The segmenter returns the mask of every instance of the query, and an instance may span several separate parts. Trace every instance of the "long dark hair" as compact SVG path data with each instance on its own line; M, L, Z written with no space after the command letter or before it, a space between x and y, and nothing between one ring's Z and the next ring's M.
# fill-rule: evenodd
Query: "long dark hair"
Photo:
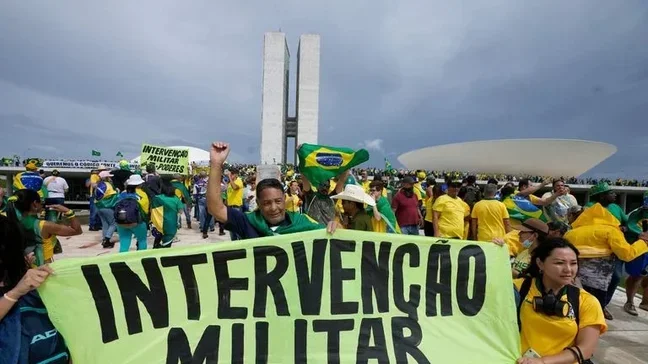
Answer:
M12 202L14 208L22 214L29 212L33 203L41 200L40 195L36 191L28 189L17 190L15 194L16 200Z
M13 289L27 271L28 267L24 257L25 239L18 222L12 220L4 216L0 215L0 279L5 285L2 289L6 291Z
M539 278L542 274L538 265L537 264L537 259L543 262L550 256L553 250L563 248L568 248L572 250L578 259L579 253L577 248L564 238L551 238L542 240L534 250L531 256L531 260L528 268L524 271L523 276L535 278Z

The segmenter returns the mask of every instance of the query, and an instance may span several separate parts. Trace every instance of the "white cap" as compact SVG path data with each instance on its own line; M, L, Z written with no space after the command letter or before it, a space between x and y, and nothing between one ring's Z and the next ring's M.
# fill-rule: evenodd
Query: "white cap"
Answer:
M136 186L140 185L144 183L144 181L141 176L137 174L133 174L127 179L126 184L128 186Z
M108 171L102 171L99 173L99 177L103 179L104 178L108 177L112 177L114 175L112 174Z

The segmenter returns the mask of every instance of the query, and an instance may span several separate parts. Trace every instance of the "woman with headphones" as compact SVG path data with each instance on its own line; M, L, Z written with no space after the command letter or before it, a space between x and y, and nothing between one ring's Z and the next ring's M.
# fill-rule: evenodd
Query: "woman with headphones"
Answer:
M521 278L514 281L518 302L518 320L520 328L522 357L516 362L520 364L560 364L587 363L596 349L600 335L607 331L607 327L600 304L594 296L572 285L578 271L578 250L566 240L561 238L550 238L537 246L533 252L530 265Z

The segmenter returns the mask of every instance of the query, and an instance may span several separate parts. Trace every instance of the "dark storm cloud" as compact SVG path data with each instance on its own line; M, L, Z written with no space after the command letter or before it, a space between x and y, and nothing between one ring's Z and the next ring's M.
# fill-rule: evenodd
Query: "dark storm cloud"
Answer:
M645 147L648 88L648 5L639 0L622 2L586 1L523 3L511 0L502 0L470 5L448 2L399 3L367 1L308 4L296 1L221 4L209 1L89 2L12 2L0 12L0 120L3 130L0 154L23 153L25 144L38 146L44 155L84 157L93 149L136 154L142 141L170 145L184 144L205 148L216 138L232 142L238 160L256 162L260 137L262 53L263 32L281 30L287 34L294 68L298 36L312 31L322 35L320 114L320 142L334 145L365 146L373 151L371 163L380 167L385 154L394 162L398 154L421 147L454 142L502 138L545 137L589 139L616 144L620 152L596 170L600 175L617 174L637 176L645 173L648 162L637 156Z

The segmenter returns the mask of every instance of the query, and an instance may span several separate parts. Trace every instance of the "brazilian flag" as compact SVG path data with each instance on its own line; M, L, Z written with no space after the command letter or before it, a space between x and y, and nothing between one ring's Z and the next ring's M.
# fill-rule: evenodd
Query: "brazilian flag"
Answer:
M184 209L184 205L176 196L170 197L163 195L156 195L151 204L151 221L153 225L165 238L163 242L168 242L175 236L178 227L177 218L178 213Z
M510 216L510 219L515 220L522 222L529 218L536 218L546 222L547 220L543 213L543 210L534 205L527 199L517 195L509 195L502 201L506 206Z
M636 240L637 236L641 234L643 230L643 221L648 221L648 209L642 206L632 211L628 216L628 222L627 227L628 225L629 234L627 235L632 235L632 238L629 240Z
M356 166L369 160L369 153L364 148L357 151L349 148L344 148L318 145L308 144L303 144L297 151L299 159L299 170L309 181L314 186L318 186L321 182L326 181Z

